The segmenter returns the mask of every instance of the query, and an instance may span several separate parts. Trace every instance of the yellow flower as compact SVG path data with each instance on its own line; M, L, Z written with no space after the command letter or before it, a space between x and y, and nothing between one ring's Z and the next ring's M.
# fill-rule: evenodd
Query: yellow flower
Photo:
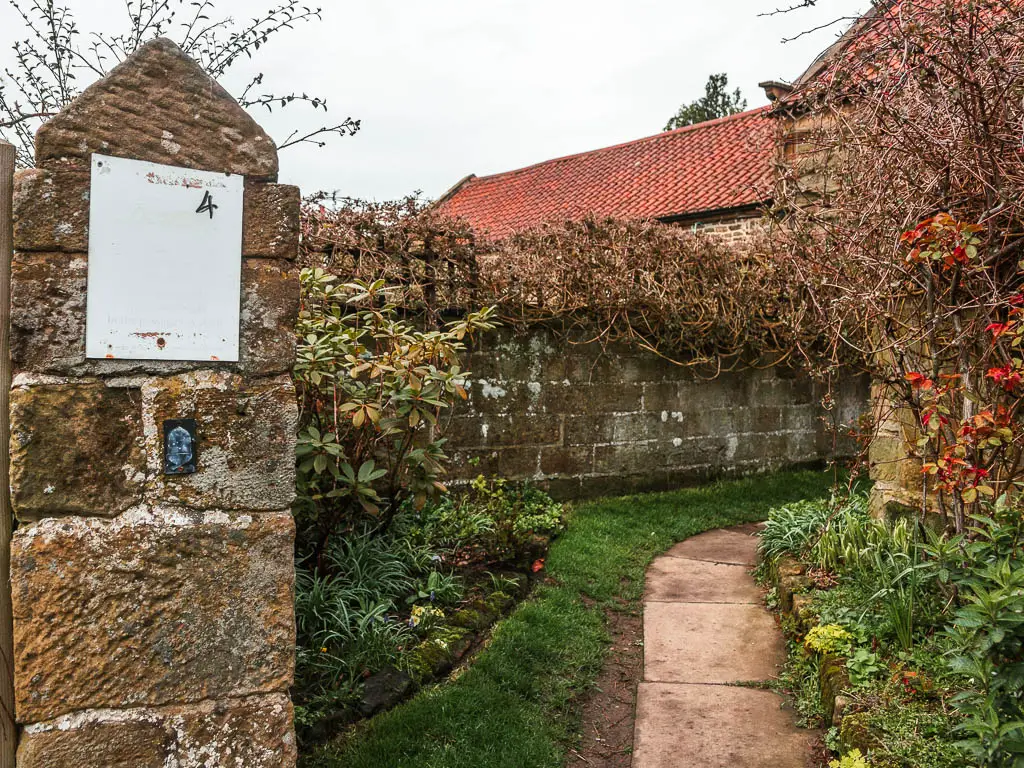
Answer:
M429 606L422 606L418 605L413 607L410 620L410 625L414 627L431 618L442 618L444 614L442 610Z

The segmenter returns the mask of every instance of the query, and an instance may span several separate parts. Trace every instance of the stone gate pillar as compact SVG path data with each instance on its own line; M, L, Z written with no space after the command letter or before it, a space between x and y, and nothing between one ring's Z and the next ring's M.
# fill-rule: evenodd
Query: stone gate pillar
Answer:
M297 253L299 192L276 183L278 160L274 143L222 88L170 41L158 39L146 45L42 128L37 137L36 168L21 172L16 182L12 317L11 490L19 525L12 548L17 718L24 727L18 757L21 768L254 768L292 766L296 760L290 689L294 673L293 546L294 443L297 413L290 371L294 360L293 328L298 309ZM238 363L87 359L85 345L91 160L92 153L245 176L240 352ZM194 475L165 475L163 425L168 419L195 419L198 462Z

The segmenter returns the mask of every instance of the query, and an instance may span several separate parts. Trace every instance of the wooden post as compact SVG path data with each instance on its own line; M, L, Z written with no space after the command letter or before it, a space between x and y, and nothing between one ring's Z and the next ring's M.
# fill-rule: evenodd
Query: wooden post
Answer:
M14 768L17 742L13 682L13 631L10 568L10 553L13 517L9 492L9 398L11 383L10 348L10 284L13 241L12 200L16 152L13 146L0 139L0 490L0 588L0 768Z

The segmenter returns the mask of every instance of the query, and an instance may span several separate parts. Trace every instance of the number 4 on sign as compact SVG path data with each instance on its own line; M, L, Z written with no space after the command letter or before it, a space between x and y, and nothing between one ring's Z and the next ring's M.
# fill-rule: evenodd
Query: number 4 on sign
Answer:
M211 219L213 218L214 210L219 207L213 203L213 198L210 192L206 190L201 205L196 209L196 213L201 213L208 212Z

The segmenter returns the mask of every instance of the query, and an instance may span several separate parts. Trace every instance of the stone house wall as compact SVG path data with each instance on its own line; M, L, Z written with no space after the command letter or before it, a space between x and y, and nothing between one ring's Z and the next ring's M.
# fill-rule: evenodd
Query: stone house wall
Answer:
M848 441L833 434L832 425L853 424L867 407L867 383L858 376L843 377L833 389L835 404L828 410L821 404L829 389L796 371L783 368L746 369L709 378L648 353L621 347L605 351L595 344L572 344L542 329L521 335L506 329L482 339L466 360L471 376L470 398L443 426L454 461L453 480L465 481L481 473L534 481L563 499L677 487L714 476L743 474L817 463L853 452Z
M750 212L700 220L675 222L677 226L688 228L720 238L732 246L742 245L764 228L763 216L758 212Z

